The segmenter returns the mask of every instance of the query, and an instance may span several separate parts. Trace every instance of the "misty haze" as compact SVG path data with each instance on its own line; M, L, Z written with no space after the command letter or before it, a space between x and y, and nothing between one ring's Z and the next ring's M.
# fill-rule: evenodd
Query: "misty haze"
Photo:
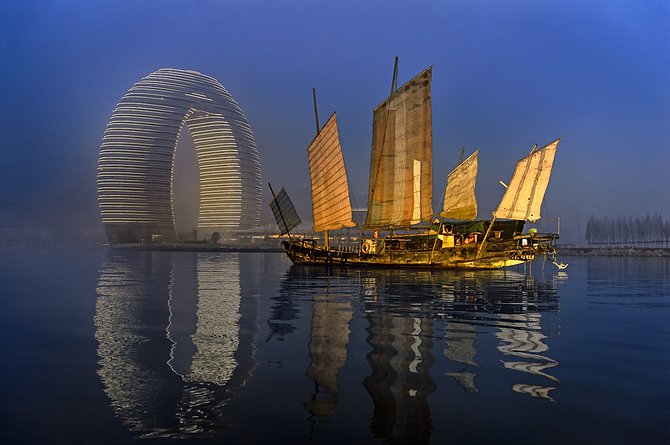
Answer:
M0 85L0 346L0 444L162 444L253 443L302 444L667 443L670 432L670 200L667 187L670 158L670 8L668 2L379 1L354 2L166 0L37 2L6 0L0 4L0 60L4 61Z

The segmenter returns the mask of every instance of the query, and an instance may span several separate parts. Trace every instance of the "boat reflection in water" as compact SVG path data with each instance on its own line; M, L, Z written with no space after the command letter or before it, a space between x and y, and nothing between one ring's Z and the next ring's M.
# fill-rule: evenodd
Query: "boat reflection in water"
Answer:
M388 275L364 277L365 310L369 325L367 341L373 349L366 356L372 371L363 383L374 403L374 413L370 428L377 437L398 442L428 443L432 426L429 406L426 397L435 390L436 386L428 371L434 362L432 352L433 323L430 313L430 301L408 301L408 307L403 305L390 312L386 310L386 295L377 292L381 289L384 293L393 288L392 275ZM418 272L417 277L426 276L426 272ZM405 296L412 298L412 294Z
M450 361L463 365L461 370L448 373L467 392L478 392L475 382L477 364L475 342L478 332L488 332L489 328L496 328L495 337L500 341L496 349L505 356L501 362L505 368L542 377L553 384L559 383L558 379L543 370L558 366L558 362L544 354L550 348L542 341L548 337L542 333L542 313L558 312L558 297L556 291L556 277L536 282L535 278L508 271L496 271L486 274L476 274L466 273L463 280L456 281L454 286L446 286L441 298L449 303L445 312L444 342L446 346L444 354ZM548 394L554 387L537 384L517 383L512 386L513 391L552 400Z
M139 437L251 437L261 441L275 436L282 426L308 417L309 437L322 442L343 423L351 426L357 422L375 438L391 443L429 443L447 404L469 404L467 398L501 397L494 388L510 388L503 393L520 400L528 396L552 401L560 380L554 375L559 362L551 357L548 340L559 305L555 277L530 277L509 270L477 271L351 269L285 265L279 255L223 253L111 252L104 262L99 276L95 319L100 379L116 415ZM291 424L296 435L305 434L296 423ZM257 370L257 361L265 364Z
M226 425L221 410L233 396L234 390L245 383L255 368L255 349L258 321L258 299L241 299L242 294L253 294L255 284L240 274L240 258L237 253L223 256L182 253L175 255L147 252L132 253L112 252L104 261L98 283L95 322L100 367L98 372L115 412L132 431L139 432L143 437L204 435ZM246 260L244 268L258 267Z
M360 304L359 315L367 320L367 342L370 348L365 358L371 372L363 380L363 384L374 405L370 428L376 437L394 443L429 443L433 424L428 397L447 382L440 378L436 383L435 354L440 354L439 367L448 370L445 375L467 392L476 393L478 337L496 338L496 363L503 362L499 372L506 368L524 374L506 376L516 382L509 385L514 392L551 400L549 394L560 381L547 371L559 364L548 355L547 337L542 331L542 314L559 311L555 277L539 280L510 270L477 272L354 269L347 270L335 268L328 271L318 268L292 266L281 283L284 291L312 289L314 306L309 349L311 362L307 373L315 382L315 398L306 405L313 414L329 417L337 408L337 375L345 365L351 333L352 311ZM481 341L483 349L491 341ZM486 356L495 352L484 350Z
M518 383L512 387L513 391L549 400L555 401L549 394L561 381L547 371L560 365L558 361L548 355L549 346L543 342L549 337L542 333L542 312L558 312L558 299L556 289L557 280L565 278L564 272L558 272L552 281L536 283L534 280L528 281L519 296L519 302L525 310L510 315L510 319L502 322L507 324L501 328L497 336L501 341L501 345L497 348L505 355L517 357L517 361L503 361L504 367L540 377L545 384Z

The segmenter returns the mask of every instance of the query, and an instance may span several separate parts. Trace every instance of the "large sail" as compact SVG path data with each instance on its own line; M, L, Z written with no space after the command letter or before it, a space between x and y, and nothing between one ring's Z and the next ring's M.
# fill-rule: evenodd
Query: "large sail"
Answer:
M356 224L352 220L352 212L346 171L342 154L335 113L334 112L308 148L308 154L311 183L312 200L314 224L314 231L335 230L345 227L351 227Z
M394 92L373 111L373 133L367 217L365 227L399 226L415 224L421 221L429 221L432 217L432 132L430 92L432 69L430 67Z
M475 220L477 215L477 203L475 194L475 190L478 168L478 155L479 149L456 167L448 176L443 211L440 215L446 218L464 220Z
M529 155L517 162L514 173L507 189L495 213L495 218L500 218L535 221L540 218L540 209L550 177L556 150L560 140L558 139L538 150L534 150Z
M269 204L273 212L277 224L282 235L287 233L294 228L298 226L302 222L293 204L283 187Z

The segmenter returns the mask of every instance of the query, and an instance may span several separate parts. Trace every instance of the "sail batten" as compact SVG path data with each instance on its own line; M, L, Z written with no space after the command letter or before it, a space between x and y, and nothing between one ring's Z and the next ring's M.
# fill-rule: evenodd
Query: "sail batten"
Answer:
M308 154L311 184L314 231L335 230L345 227L351 227L355 225L352 220L352 214L346 170L342 153L335 113L333 113L309 147Z
M513 176L497 209L494 214L496 218L527 220L534 222L540 218L540 209L550 177L556 150L561 139L557 139L549 144L533 152L524 158L517 162Z
M477 215L477 203L475 193L475 188L478 170L478 150L460 164L448 175L443 210L440 215L445 218L465 220L475 220Z
M429 68L402 86L373 110L373 135L370 171L370 181L366 227L377 227L410 225L422 221L431 221L432 215L432 133L430 89L432 70Z
M412 224L415 224L421 221L421 181L422 165L421 161L415 159L413 162L413 209Z

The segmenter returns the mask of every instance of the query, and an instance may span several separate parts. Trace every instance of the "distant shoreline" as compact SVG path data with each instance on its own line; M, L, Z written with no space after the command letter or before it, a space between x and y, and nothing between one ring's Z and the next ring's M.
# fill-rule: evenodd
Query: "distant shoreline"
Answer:
M623 257L670 257L670 248L631 247L585 247L567 246L563 247L559 245L557 249L559 256L600 256Z
M274 245L265 244L261 245L223 245L203 244L199 243L195 244L187 244L145 244L117 245L111 248L118 250L129 250L152 251L170 251L193 252L260 252L279 253L284 251L280 244Z
M111 249L118 250L153 251L199 252L252 252L283 253L283 249L279 243L275 245L268 243L264 243L260 245L217 245L199 243L195 244L138 244L116 245ZM576 246L572 245L564 246L559 245L557 249L559 257L583 256L606 257L670 257L670 248L632 247L598 247ZM72 248L77 247L95 248L106 247L110 249L109 244L95 242L91 243L63 241L59 242L29 241L6 241L2 240L0 245L5 246L13 245Z

